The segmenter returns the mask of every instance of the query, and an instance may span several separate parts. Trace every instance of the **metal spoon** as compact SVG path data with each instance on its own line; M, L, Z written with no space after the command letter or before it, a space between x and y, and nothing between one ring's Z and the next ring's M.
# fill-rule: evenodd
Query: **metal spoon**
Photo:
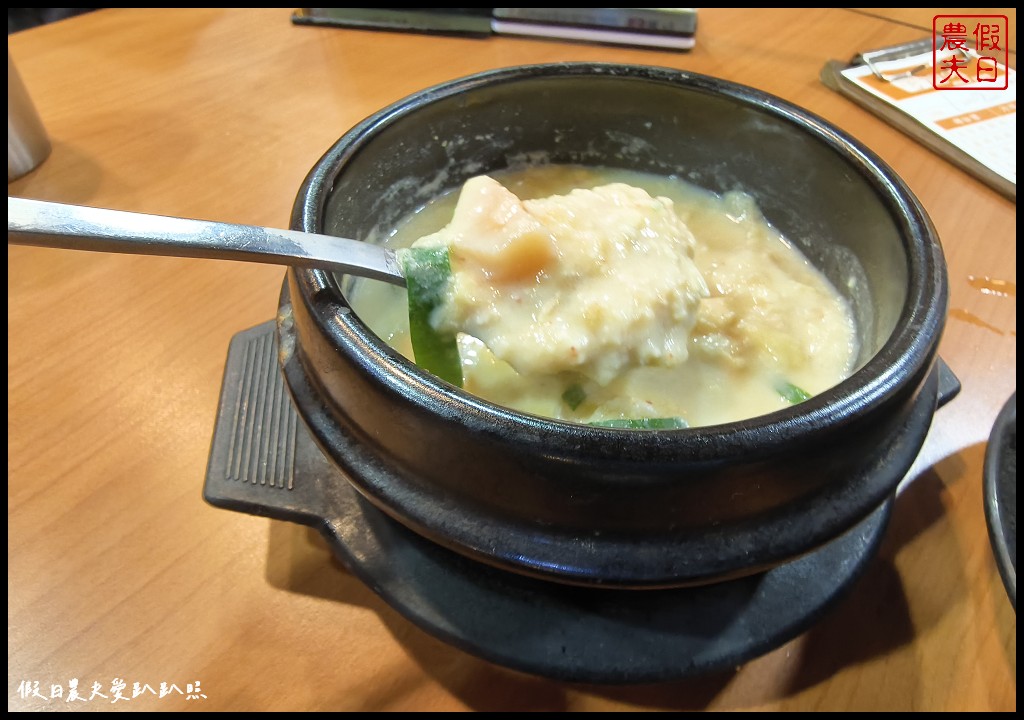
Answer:
M14 244L105 252L247 261L292 266L313 267L381 280L403 286L406 282L394 251L370 243L326 235L96 208L43 201L8 197L8 242Z

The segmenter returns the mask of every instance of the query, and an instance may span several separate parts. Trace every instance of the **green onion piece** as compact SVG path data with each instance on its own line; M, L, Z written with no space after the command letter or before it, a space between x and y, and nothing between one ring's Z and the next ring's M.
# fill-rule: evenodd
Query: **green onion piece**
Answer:
M411 342L416 364L440 378L461 388L463 384L463 374L456 333L436 330L430 321L434 309L445 302L447 289L452 276L447 248L409 248L398 251L398 256L407 284Z
M802 389L788 382L783 382L776 387L776 389L784 399L794 405L809 399L812 396Z
M590 422L589 425L600 427L631 429L648 429L655 430L678 429L687 428L688 424L682 418L674 417L667 418L614 419Z
M572 383L565 391L562 395L562 399L572 410L576 410L583 402L586 398L586 392L580 383Z

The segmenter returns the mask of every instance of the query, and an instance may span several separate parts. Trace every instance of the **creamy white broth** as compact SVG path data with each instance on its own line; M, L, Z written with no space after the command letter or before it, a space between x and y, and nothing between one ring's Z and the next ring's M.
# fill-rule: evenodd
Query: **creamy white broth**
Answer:
M559 361L565 354L523 350L523 335L494 348L514 365L498 358L480 339L459 334L466 390L490 401L525 412L576 422L648 418L679 418L692 427L719 424L757 416L791 405L787 390L793 385L813 395L835 385L851 372L858 348L851 308L815 267L765 222L752 199L740 193L718 196L677 179L629 171L548 165L491 175L547 222L554 211L560 221L587 207L585 195L575 207L552 196L566 196L576 189L601 189L601 200L612 204L636 201L639 208L652 197L651 213L667 207L675 215L666 226L648 224L647 233L672 232L676 218L689 238L682 243L702 281L684 277L687 265L671 266L684 290L675 300L665 298L664 261L651 265L625 263L617 277L603 277L593 296L603 298L618 315L641 294L641 307L654 304L680 320L678 329L664 324L665 312L645 326L629 313L621 328L611 320L590 324L585 344L597 352L574 365ZM406 357L413 358L409 335L405 290L378 282L358 279L349 293L353 309L368 326ZM384 242L391 247L405 247L443 230L453 220L458 191L437 199L409 217ZM500 305L480 334L495 328L511 311ZM462 293L462 301L487 306L478 289ZM587 292L570 287L565 292L584 296ZM631 194L614 184L645 191ZM563 339L548 333L552 346ZM601 232L599 223L583 232ZM646 343L645 352L630 350ZM466 321L466 313L449 322Z
M470 178L462 187L451 222L439 232L417 240L413 246L445 248L453 274L445 300L430 317L434 328L452 335L461 332L481 340L487 349L525 378L567 374L605 386L632 367L677 365L687 360L689 341L701 300L710 294L693 259L696 241L667 198L655 198L642 189L621 182L573 190L567 194L523 200L491 177Z

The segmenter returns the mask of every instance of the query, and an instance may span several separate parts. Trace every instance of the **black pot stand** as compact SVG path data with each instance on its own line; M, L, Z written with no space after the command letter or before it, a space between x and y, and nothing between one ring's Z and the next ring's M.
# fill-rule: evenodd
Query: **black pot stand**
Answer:
M808 629L858 578L878 548L891 514L892 498L841 537L797 560L749 577L696 587L653 590L620 590L578 587L532 578L487 566L426 540L372 506L319 450L291 402L279 368L274 320L235 335L230 345L203 497L214 506L317 527L344 564L395 609L424 630L461 649L502 666L559 680L599 683L638 683L676 679L730 668L776 648ZM959 391L958 381L939 361L939 405Z

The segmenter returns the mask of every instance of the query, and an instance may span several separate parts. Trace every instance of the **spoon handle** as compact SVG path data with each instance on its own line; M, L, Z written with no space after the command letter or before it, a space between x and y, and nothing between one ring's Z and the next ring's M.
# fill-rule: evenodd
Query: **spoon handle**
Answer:
M295 231L129 212L10 197L8 201L8 243L13 244L102 252L234 260L316 268L381 280L404 286L405 280L394 251L369 243L343 238Z

